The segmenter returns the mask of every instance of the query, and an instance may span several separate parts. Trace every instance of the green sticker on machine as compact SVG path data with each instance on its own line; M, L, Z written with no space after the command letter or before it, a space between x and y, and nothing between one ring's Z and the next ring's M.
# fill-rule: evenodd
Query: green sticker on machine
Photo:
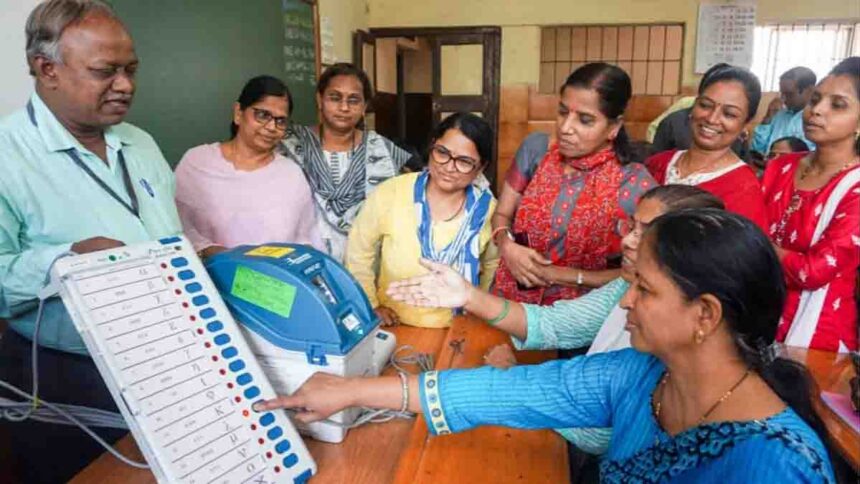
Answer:
M275 278L240 265L236 271L231 290L231 294L243 300L279 315L289 319L296 294L296 287Z

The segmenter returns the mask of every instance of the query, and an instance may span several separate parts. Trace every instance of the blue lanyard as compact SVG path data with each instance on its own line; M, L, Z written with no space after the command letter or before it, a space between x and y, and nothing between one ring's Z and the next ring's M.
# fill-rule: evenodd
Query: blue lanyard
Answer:
M79 167L100 187L138 219L140 218L138 199L132 185L129 172L121 149L117 151L118 162L122 171L124 185L132 204L126 203L119 195L90 169L83 161L78 154L74 147L63 152ZM27 106L27 110L31 123L38 128L32 102L28 102Z

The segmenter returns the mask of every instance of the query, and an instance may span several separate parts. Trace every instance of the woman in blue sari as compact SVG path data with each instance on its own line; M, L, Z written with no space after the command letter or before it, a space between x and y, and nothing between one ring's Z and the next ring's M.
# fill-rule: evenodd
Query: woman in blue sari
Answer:
M772 346L785 297L785 287L780 264L766 236L750 220L718 209L676 211L657 218L643 235L636 264L636 279L620 303L628 312L627 325L633 349L502 370L490 367L432 372L410 377L347 378L317 373L294 394L261 404L258 409L283 407L300 409L296 416L301 421L317 421L351 405L421 411L432 433L442 435L484 425L503 425L521 428L614 427L612 439L600 466L603 482L694 482L698 483L757 482L835 482L833 468L823 438L826 430L811 406L808 375L802 366L778 356Z

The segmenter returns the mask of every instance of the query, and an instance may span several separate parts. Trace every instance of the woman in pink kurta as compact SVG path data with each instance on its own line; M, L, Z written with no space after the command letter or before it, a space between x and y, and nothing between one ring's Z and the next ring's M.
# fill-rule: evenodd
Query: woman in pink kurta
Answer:
M232 137L229 141L202 145L191 149L183 156L176 170L176 203L185 233L199 253L205 257L238 245L283 242L306 244L321 248L311 190L300 167L292 160L275 152L275 148L284 134L291 102L287 88L280 80L262 75L248 82L234 107Z
M854 299L860 256L860 134L860 58L848 58L819 83L804 113L804 130L807 137L817 145L817 151L809 154L798 153L785 155L770 161L764 175L763 183L769 221L768 234L772 239L783 264L788 290L786 303L776 339L790 345L835 351L858 350L857 303Z

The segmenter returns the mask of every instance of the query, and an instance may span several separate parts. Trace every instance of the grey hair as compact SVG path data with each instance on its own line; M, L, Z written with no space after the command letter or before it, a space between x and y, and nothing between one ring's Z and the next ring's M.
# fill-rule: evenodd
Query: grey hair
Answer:
M30 14L25 26L27 64L32 66L32 61L37 57L43 57L54 62L61 62L60 37L67 27L82 20L91 13L98 13L119 21L111 6L102 0L46 0L38 5ZM30 74L35 75L31 67Z

